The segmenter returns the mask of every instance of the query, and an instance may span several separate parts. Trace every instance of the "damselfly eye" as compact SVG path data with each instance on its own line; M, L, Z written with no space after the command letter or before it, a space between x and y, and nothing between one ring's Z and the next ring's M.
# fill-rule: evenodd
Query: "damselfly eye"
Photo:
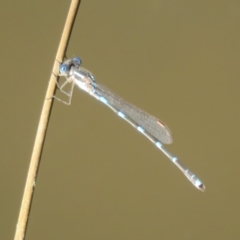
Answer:
M64 63L62 66L61 64L60 71L61 74L68 72L66 71L68 70L66 65Z
M82 64L82 60L78 57L75 57L73 60L76 65L79 66Z

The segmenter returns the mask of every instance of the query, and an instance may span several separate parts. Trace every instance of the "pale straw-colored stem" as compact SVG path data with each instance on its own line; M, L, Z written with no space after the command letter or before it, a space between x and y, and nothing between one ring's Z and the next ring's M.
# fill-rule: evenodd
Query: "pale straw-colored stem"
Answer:
M56 80L58 73L59 63L61 63L64 57L70 37L73 26L81 0L72 0L71 4L67 18L58 49L53 67L52 73L50 79L45 98L41 114L36 136L31 159L28 173L21 205L19 216L16 228L15 236L14 240L23 240L25 237L30 210L34 192L36 179L40 161L46 134L51 111L53 103L53 99L52 96L54 96L56 89Z

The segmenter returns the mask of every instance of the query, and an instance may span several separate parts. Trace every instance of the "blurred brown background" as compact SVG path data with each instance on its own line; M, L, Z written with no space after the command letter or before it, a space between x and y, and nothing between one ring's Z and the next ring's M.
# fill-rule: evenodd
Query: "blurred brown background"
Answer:
M138 240L151 239L240 239L239 149L240 135L239 89L240 65L240 1L190 1L132 0L114 1L82 0L67 53L67 57L80 56L83 61L83 66L93 72L97 80L124 98L164 121L173 132L174 144L166 147L203 180L207 187L205 193L196 190L162 153L144 137L102 104L76 88L71 107L55 101L51 117L35 191L26 239L43 240L103 239L107 240L134 239ZM13 239L34 140L47 85L70 2L66 1L30 1L14 2L0 1L1 100L0 142L1 146L0 171L0 239Z

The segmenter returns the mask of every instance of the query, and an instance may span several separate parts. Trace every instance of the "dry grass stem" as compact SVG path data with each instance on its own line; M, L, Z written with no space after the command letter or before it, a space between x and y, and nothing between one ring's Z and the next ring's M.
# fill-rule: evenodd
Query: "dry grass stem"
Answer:
M15 240L23 240L25 237L30 210L31 205L33 197L34 189L38 170L42 152L47 130L48 124L53 103L53 99L50 98L55 94L56 88L56 79L58 74L59 62L62 62L67 48L73 26L81 0L72 0L71 4L64 29L62 35L59 46L56 56L52 72L49 83L47 90L46 95L41 114L36 136L31 159L28 173L23 196L18 220L15 235Z

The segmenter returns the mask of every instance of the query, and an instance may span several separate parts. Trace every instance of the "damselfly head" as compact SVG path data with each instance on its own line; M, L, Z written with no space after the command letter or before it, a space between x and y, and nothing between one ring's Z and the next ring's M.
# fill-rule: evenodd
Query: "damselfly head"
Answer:
M75 58L67 60L60 66L59 73L60 76L67 76L69 73L72 67L79 68L82 63L82 61L79 57L75 57Z

